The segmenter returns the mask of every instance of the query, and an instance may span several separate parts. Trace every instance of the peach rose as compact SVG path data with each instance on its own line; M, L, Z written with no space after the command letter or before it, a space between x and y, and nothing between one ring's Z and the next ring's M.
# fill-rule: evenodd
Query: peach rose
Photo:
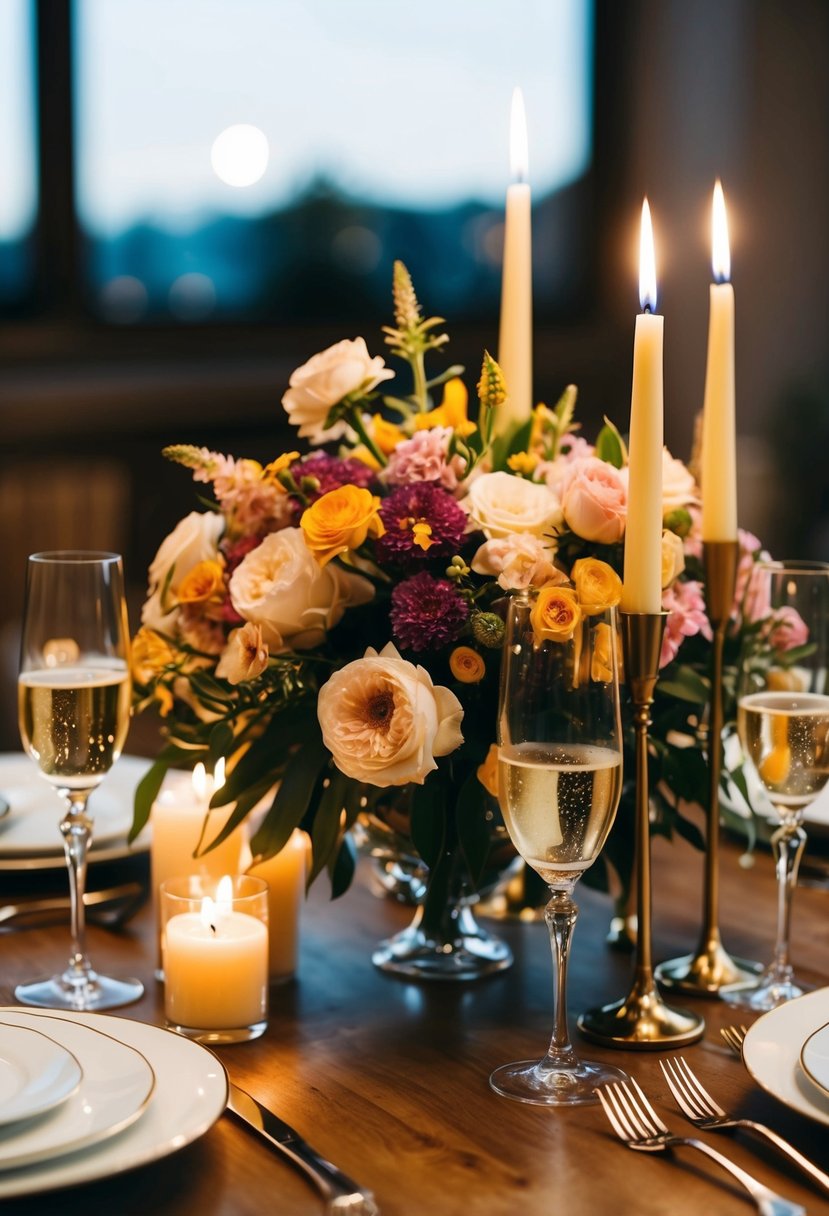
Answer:
M460 726L464 711L456 696L447 688L434 685L426 669L403 660L391 642L379 654L370 646L362 659L355 660L333 674L318 694L318 716L324 740L340 770L352 779L382 787L424 783L427 774L437 768L435 757L450 754L464 741Z
M357 548L364 543L368 535L382 536L385 530L378 513L380 499L368 490L348 483L324 494L305 510L300 521L306 545L323 567L337 555Z
M538 588L565 581L565 576L552 564L552 552L537 535L522 531L503 538L486 541L477 551L473 558L471 568L477 573L493 576L504 590L524 590L531 586Z
M685 559L683 543L681 538L670 530L664 530L662 534L661 561L661 586L663 590L671 585L674 581L685 569Z
M596 457L587 457L573 463L565 482L562 498L562 506L565 522L572 532L584 539L603 544L612 544L621 540L625 530L627 507L627 495L624 479L617 469Z
M254 679L266 669L268 664L268 648L263 640L261 627L249 621L242 627L234 630L230 633L227 645L216 667L216 675L234 685Z

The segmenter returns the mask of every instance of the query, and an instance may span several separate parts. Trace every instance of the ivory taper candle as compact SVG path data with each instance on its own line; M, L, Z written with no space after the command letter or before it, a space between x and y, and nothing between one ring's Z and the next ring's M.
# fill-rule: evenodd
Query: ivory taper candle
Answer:
M513 92L511 113L510 156L513 180L507 189L505 215L501 307L498 352L498 360L505 379L507 399L498 410L497 433L506 436L514 432L530 418L532 409L532 266L531 239L531 192L528 180L528 144L525 112L522 91L517 87Z
M725 203L721 184L718 179L714 189L712 211L712 268L715 281L711 284L707 357L703 416L701 481L702 495L702 541L732 541L737 539L735 380L734 360L735 306L733 286L730 281L730 254Z
M646 198L643 203L640 240L640 301L643 312L637 316L635 330L629 443L628 504L624 554L624 582L621 609L630 613L659 613L661 609L662 464L663 432L663 317L654 313L656 302L655 254L649 206Z

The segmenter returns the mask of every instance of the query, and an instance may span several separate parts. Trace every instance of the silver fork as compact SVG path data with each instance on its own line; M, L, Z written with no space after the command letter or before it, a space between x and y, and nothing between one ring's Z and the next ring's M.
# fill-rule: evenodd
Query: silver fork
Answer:
M616 1135L632 1149L647 1152L658 1152L684 1146L692 1147L711 1158L736 1179L751 1195L761 1216L805 1216L805 1209L778 1195L708 1144L698 1139L677 1136L672 1134L656 1113L636 1081L632 1079L630 1083L611 1083L595 1090Z
M748 1031L744 1025L733 1025L720 1028L720 1035L738 1058L742 1059L742 1045Z
M753 1132L768 1141L800 1168L810 1178L829 1194L829 1176L815 1165L773 1130L749 1119L730 1117L714 1100L700 1082L686 1061L680 1057L667 1062L660 1061L664 1076L678 1106L687 1119L697 1127L708 1130L724 1130L740 1128Z
M363 1192L357 1192L349 1195L339 1195L328 1201L327 1212L333 1216L380 1216L380 1212L373 1199Z

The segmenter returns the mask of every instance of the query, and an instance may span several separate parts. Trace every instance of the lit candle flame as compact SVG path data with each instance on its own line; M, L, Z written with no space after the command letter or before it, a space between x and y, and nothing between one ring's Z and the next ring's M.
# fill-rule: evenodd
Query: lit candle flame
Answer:
M203 925L211 930L215 935L216 931L216 905L210 897L204 897L201 902L200 915Z
M200 803L206 802L207 796L207 775L205 766L201 761L195 765L192 775L192 783L194 792L196 797Z
M519 87L515 87L512 95L510 133L510 160L512 176L516 181L523 182L528 178L528 141L525 109L522 91Z
M655 258L653 234L650 211L648 202L646 197L643 202L640 235L639 290L640 305L643 312L656 312L656 281Z
M224 757L220 757L214 768L213 780L214 782L214 792L223 787L225 783L225 774L226 762Z
M233 894L233 878L229 875L225 875L219 881L216 892L216 903L220 912L230 912L232 908Z
M715 281L721 283L730 281L731 265L727 218L724 196L721 182L718 178L713 191L712 212L712 267Z

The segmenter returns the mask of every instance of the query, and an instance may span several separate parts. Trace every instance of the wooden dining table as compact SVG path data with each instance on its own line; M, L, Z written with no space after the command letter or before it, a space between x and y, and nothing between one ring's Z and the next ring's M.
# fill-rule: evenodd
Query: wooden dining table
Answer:
M349 893L334 903L318 881L303 911L299 968L295 980L272 989L269 1026L262 1039L217 1050L230 1076L289 1122L324 1154L374 1194L383 1216L551 1216L597 1216L605 1213L740 1216L751 1209L750 1199L711 1162L689 1149L671 1155L634 1153L617 1141L598 1105L551 1110L498 1097L488 1086L489 1072L504 1062L544 1054L551 1030L552 971L546 926L540 921L490 920L487 926L508 940L515 957L511 970L474 983L406 982L377 971L369 960L374 943L406 925L412 910L375 894L365 860ZM19 1213L234 1216L310 1216L325 1209L316 1192L289 1164L227 1115L198 1141L156 1163L94 1183L11 1201L1 1210ZM669 1127L686 1135L691 1129L674 1106L658 1064L664 1053L606 1050L581 1041L574 1024L578 1011L625 995L631 976L631 957L610 950L605 941L610 915L609 897L581 886L568 994L574 1043L582 1053L611 1062L636 1077ZM720 1039L719 1028L736 1019L719 1001L690 1000L707 1019L704 1039L681 1053L725 1109L766 1122L829 1171L828 1129L792 1111L761 1090ZM726 841L722 850L721 921L725 943L734 953L763 960L770 954L776 913L772 857L761 849L747 863L739 843ZM702 858L683 842L654 842L654 950L657 960L684 952L696 943L701 905ZM113 974L138 975L147 988L142 1001L114 1014L164 1026L162 988L154 978L155 927L149 903L118 932L90 926L88 944L94 963ZM61 965L69 943L65 925L5 933L0 938L1 1002L12 1004L14 984ZM763 1144L737 1134L700 1134L773 1189L816 1213L829 1212L829 1200ZM829 889L803 888L796 893L792 951L799 975L815 986L829 985Z

